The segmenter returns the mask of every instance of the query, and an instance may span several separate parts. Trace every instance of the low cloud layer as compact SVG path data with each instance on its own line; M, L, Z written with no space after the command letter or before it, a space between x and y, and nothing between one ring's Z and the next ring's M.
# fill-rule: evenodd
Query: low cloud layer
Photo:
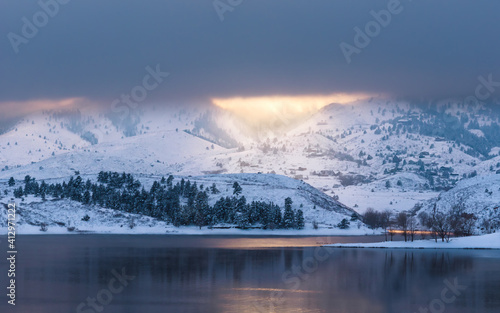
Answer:
M7 108L7 103L23 103L26 107L36 100L60 101L64 99L82 98L107 107L116 99L142 85L148 69L158 66L170 75L156 87L148 91L143 103L210 103L211 98L247 97L344 93L387 94L396 97L428 98L473 95L480 76L492 75L494 81L500 81L500 43L498 39L500 1L393 1L246 0L164 1L92 0L84 1L42 0L38 2L16 1L0 1L0 115L5 115L7 111L25 112L30 109L20 105Z

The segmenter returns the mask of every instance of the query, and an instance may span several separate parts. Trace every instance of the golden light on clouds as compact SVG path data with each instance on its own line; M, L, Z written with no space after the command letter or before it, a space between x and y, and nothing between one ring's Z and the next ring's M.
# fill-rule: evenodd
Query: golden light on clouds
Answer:
M296 120L312 114L331 103L346 104L359 100L368 99L371 95L361 94L353 94L337 93L328 95L309 95L287 96L278 95L272 96L248 97L218 98L213 98L212 101L214 105L231 112L243 119L252 126L260 125L277 126L286 125Z
M65 98L67 99L53 100L34 100L22 101L0 102L0 115L3 117L14 117L41 111L43 110L66 109L72 109L77 107L81 104L86 102L86 100L82 98Z

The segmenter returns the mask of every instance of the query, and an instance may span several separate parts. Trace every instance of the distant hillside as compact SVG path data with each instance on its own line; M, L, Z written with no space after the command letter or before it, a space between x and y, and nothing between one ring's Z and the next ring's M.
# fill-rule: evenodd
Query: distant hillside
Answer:
M426 212L431 215L435 206L437 211L449 215L454 210L458 210L462 213L473 214L475 221L475 233L488 233L500 228L500 174L470 178L460 181L455 187L448 191L442 193L436 198L426 202L423 206L417 213Z

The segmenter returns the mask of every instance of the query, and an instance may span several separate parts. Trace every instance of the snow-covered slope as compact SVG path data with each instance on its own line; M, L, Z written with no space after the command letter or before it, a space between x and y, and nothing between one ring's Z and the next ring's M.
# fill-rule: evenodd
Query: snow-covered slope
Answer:
M182 178L207 187L215 184L221 193L215 195L209 194L209 202L212 206L220 197L233 196L233 182L238 182L243 190L242 195L246 198L248 203L254 201L273 202L283 208L284 199L289 197L293 200L292 209L296 210L301 209L304 213L306 229L311 229L314 221L320 228L334 229L343 218L350 219L355 212L351 209L329 197L306 183L283 176L268 174L231 174L227 175L210 175L191 177L175 177L174 184ZM151 218L98 207L64 199L51 199L43 200L30 196L22 200L15 199L18 206L18 224L31 232L40 228L42 223L61 232L65 232L68 225L75 227L81 231L127 232L131 222L141 227L133 232L147 232L160 233L166 230L173 231L172 225ZM18 181L15 186L9 187L4 180L0 185L0 203L6 205L13 196L13 190L23 183ZM159 180L161 177L150 175L141 175L137 177L146 188L150 188L153 182ZM351 224L352 230L360 234L370 232L360 221ZM45 180L48 184L69 180L67 177ZM96 180L96 175L83 175L84 179ZM89 215L90 221L81 221L85 215ZM0 215L5 215L6 210L0 210ZM5 189L8 194L3 194ZM6 216L2 220L7 221Z
M492 175L480 176L469 179L465 179L459 182L455 187L448 191L442 193L436 198L429 201L425 202L421 210L431 214L435 206L438 211L448 213L454 208L460 208L465 213L474 214L476 221L475 233L491 232L500 227L500 174Z
M346 105L332 104L297 123L275 129L253 129L228 112L216 107L164 108L141 108L124 119L101 112L45 112L25 118L10 130L0 136L0 179L19 178L29 175L39 178L67 177L77 171L83 174L97 174L100 170L157 175L198 175L229 173L274 173L304 181L319 190L362 213L369 207L398 211L411 209L416 203L432 199L441 191L450 189L461 179L493 174L500 170L500 143L496 138L499 118L497 111L484 106L473 106L450 100L425 105L387 99L369 99Z
M293 201L292 209L303 209L306 223L312 223L313 221L330 226L335 226L344 218L348 217L350 218L355 211L342 204L303 181L292 179L281 175L265 174L229 174L227 175L213 175L190 177L189 179L203 185L207 186L216 183L221 192L222 196L232 196L232 186L235 181L239 183L243 189L247 201L259 201L272 202L282 206L285 198L291 197Z

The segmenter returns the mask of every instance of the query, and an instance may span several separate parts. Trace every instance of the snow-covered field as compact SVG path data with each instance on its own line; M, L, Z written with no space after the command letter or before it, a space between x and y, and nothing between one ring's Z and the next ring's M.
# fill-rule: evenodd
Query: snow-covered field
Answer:
M419 240L411 242L397 241L391 241L374 243L340 244L325 245L330 247L345 248L391 248L414 249L500 249L500 233L495 233L486 235L457 238L451 238L449 242L442 242L440 238L436 243L435 240Z
M335 194L339 196L339 201L355 209L358 213L363 214L369 207L379 211L388 210L396 212L405 211L409 211L414 207L416 203L423 202L434 198L438 196L440 192L424 190L420 187L425 183L424 179L413 173L398 173L392 177L375 181L369 184L355 185L344 187L339 187L335 189ZM388 189L385 185L388 180L392 187ZM397 181L401 181L402 186L398 186Z

